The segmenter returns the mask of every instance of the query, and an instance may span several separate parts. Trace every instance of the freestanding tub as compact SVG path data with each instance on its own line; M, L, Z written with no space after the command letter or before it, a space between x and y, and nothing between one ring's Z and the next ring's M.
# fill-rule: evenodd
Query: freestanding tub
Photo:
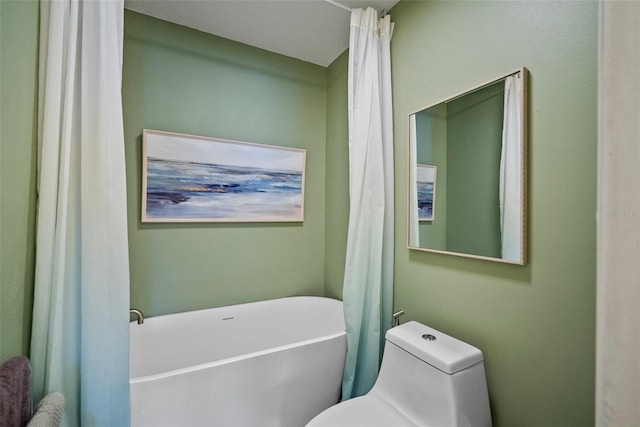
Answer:
M142 325L132 322L130 326L130 382L132 426L289 426L296 427L303 426L318 413L338 402L340 395L342 375L346 351L346 337L341 301L319 297L290 297L251 303L147 318Z

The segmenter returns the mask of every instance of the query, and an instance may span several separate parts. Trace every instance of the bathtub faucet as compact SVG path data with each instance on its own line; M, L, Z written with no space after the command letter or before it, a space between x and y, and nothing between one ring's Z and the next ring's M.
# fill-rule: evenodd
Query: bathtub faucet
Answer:
M130 308L130 315L135 315L137 318L137 324L139 325L144 323L144 316L142 312L140 310L132 308L131 310Z

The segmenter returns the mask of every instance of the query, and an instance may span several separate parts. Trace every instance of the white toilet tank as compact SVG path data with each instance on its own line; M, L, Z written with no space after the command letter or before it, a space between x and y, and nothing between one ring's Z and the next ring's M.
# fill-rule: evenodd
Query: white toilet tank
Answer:
M387 402L411 421L420 426L491 427L491 418L482 351L477 348L417 322L412 321L387 331L384 355L379 377L369 394L380 398Z

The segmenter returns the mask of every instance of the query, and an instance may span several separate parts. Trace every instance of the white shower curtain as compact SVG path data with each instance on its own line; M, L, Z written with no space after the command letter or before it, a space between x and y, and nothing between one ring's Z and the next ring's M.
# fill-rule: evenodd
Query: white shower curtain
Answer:
M522 102L521 84L517 81L523 77L518 73L505 79L504 111L499 191L502 259L516 261L521 261L521 211L522 189L521 165L522 145L521 137L522 133L522 120L520 107Z
M597 237L596 406L596 425L603 427L640 426L640 268L640 154L640 2L600 1L598 102L598 170Z
M379 20L377 11L371 8L364 11L358 8L352 12L350 34L348 84L349 138L349 165L350 207L343 295L348 347L343 384L343 400L364 394L372 387L378 372L385 332L390 327L393 295L394 184L391 91L390 45L392 25L389 15Z
M124 146L121 93L123 24L123 0L42 0L41 5L40 52L37 241L33 324L30 356L32 363L34 400L52 391L64 392L66 400L63 426L125 426L129 424L128 348L129 281Z

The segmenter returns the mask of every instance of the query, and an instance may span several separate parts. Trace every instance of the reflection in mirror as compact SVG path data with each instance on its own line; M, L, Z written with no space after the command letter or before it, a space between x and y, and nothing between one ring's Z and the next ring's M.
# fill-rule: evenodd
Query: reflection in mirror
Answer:
M517 71L409 115L409 212L408 243L409 248L525 265L526 229L526 68Z

